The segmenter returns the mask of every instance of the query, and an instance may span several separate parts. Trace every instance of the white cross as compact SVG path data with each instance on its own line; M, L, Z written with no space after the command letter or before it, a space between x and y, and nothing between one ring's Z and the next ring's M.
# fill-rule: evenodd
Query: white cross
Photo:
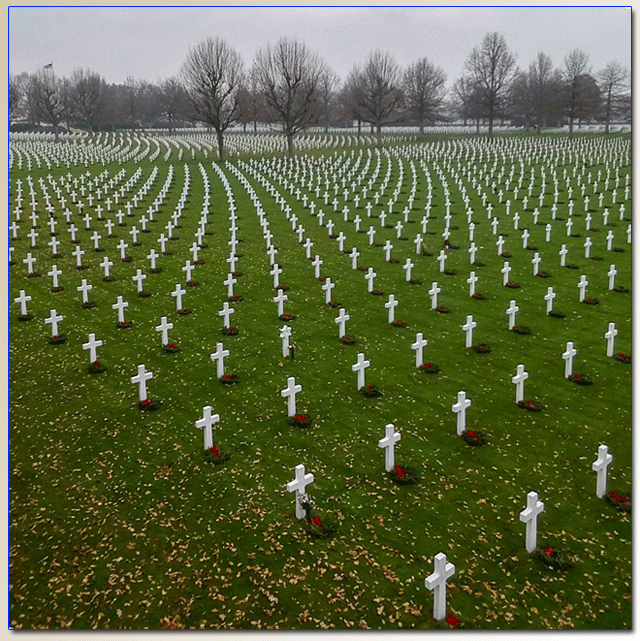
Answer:
M612 357L614 352L614 344L615 338L618 334L615 323L609 323L607 331L604 336L607 340L607 357Z
M410 259L411 258L407 258L403 268L405 271L405 279L407 282L411 280L411 271L414 265L413 264Z
M517 369L516 375L512 377L512 383L516 385L516 403L523 401L524 397L524 381L528 378L529 374L524 369L524 364L518 364Z
M288 300L288 296L281 290L279 290L277 296L273 298L273 302L276 302L278 307L278 316L284 315L284 302Z
M528 241L529 237L529 233L527 229L525 229L522 234L522 240L523 242L522 247L524 250L527 246Z
M146 381L154 377L152 372L147 372L144 364L138 365L138 374L130 379L132 384L139 384L139 401L141 402L146 400L147 398Z
M546 242L550 242L550 238L551 232L552 229L551 224L547 223L545 227L545 240Z
M322 286L322 290L325 291L325 303L330 305L332 296L331 291L335 286L332 282L330 277L327 277L323 285Z
M466 410L471 404L471 400L466 398L466 394L465 391L459 391L457 397L457 402L452 407L452 411L456 413L457 417L457 433L459 436L463 434L466 428Z
M168 331L173 328L173 324L166 321L168 317L164 316L161 319L160 325L156 326L155 330L162 333L162 345L165 346L168 344Z
M511 269L508 261L505 261L504 264L503 269L502 267L501 272L503 275L503 286L506 286L509 281L509 276Z
M478 280L478 277L476 276L474 271L471 271L469 277L466 282L469 284L469 295L470 297L474 296L475 290L475 285Z
M590 256L590 249L592 245L592 241L591 241L590 237L587 237L584 243L585 254L585 258L589 258Z
M508 328L509 330L513 329L514 325L515 325L516 315L520 308L516 304L516 300L511 300L509 307L506 311L506 313L509 317L508 324Z
M182 306L182 297L186 292L186 290L181 288L181 285L178 283L175 290L171 292L171 296L176 298L176 311L180 311L183 307Z
M312 260L312 265L314 268L314 275L316 279L320 279L320 268L323 263L322 259L317 255L315 255L315 257L313 261Z
M352 260L352 269L357 269L357 260L360 254L357 250L357 248L353 247L351 252L349 255Z
M554 292L553 287L548 287L547 292L547 293L544 297L545 301L547 302L547 306L546 311L548 315L552 310L553 308L553 302L556 296Z
M519 515L520 521L526 523L526 533L525 547L528 553L535 552L537 545L537 519L539 514L544 511L544 503L538 500L538 494L532 491L527 494L527 506Z
M224 360L229 354L229 350L224 349L223 343L219 342L217 344L216 351L210 355L211 360L216 362L217 370L217 378L219 379L224 376Z
M203 414L202 418L195 421L196 428L203 430L204 438L204 449L209 450L213 445L213 426L220 421L219 414L211 414L212 409L211 406L203 406Z
M446 613L446 582L455 572L455 568L454 564L448 562L445 553L437 553L434 558L434 572L425 579L425 587L430 590L434 590L434 600L433 617L439 621L445 619Z
M339 338L343 338L345 335L345 328L346 322L351 318L346 312L344 308L341 308L338 316L334 321L339 327Z
M186 277L186 281L188 282L192 280L192 273L195 268L195 266L191 264L191 263L188 259L185 264L181 269L185 273Z
M428 344L427 340L423 338L423 334L420 332L416 334L416 341L410 346L416 353L416 368L423 364L423 348Z
M341 252L344 250L344 241L346 240L346 236L344 235L342 231L341 231L338 236L337 240L339 248Z
M388 322L393 323L395 315L395 309L399 303L395 299L394 295L392 293L389 297L388 302L384 304L388 311Z
M608 271L607 275L609 278L609 290L613 290L615 285L615 277L617 274L616 266L612 264L609 271Z
M566 245L562 244L560 251L559 249L560 261L560 266L565 266L566 260L566 256L568 253L568 249L567 251Z
M281 396L287 398L288 405L287 406L288 417L294 416L296 412L296 395L302 391L302 386L295 384L295 377L288 377L287 382L287 387L281 391Z
M124 309L128 307L129 303L124 301L123 300L122 296L118 296L116 303L111 306L118 311L118 323L125 323L124 313Z
M447 256L444 252L444 250L441 250L436 260L439 262L439 270L440 272L444 272L445 268L445 263Z
M470 264L473 264L475 261L475 257L477 249L474 242L472 242L468 250L469 254Z
M501 234L496 242L496 243L498 250L498 255L501 255L503 252L504 238Z
M573 359L577 353L577 351L574 347L572 342L570 341L566 343L566 351L562 355L562 357L565 361L565 370L564 374L565 378L567 378L572 375L572 367Z
M368 292L372 292L373 290L374 280L377 275L378 274L373 271L373 268L369 267L367 272L364 276L367 281L367 288Z
M89 334L89 338L88 342L83 344L82 346L84 350L89 350L89 357L90 363L93 363L97 361L97 347L102 346L103 342L102 340L96 340L94 333Z
M295 466L295 479L287 484L286 488L288 492L296 492L295 498L296 500L296 516L298 519L302 519L306 516L305 511L300 504L300 496L305 494L306 486L314 482L314 475L310 473L305 474L305 468L303 464Z
M50 309L50 317L45 319L45 323L46 323L51 325L52 337L58 336L58 322L62 321L64 317L62 315L58 315L56 309Z
M473 319L472 315L468 315L466 319L466 323L462 327L463 331L466 333L465 338L465 347L468 348L472 347L473 341L473 329L478 325Z
M104 270L104 272L105 278L109 278L109 271L111 266L113 266L113 262L109 260L109 258L105 256L103 260L100 264L100 265Z
M357 372L357 389L359 390L365 386L365 370L370 366L370 362L364 358L364 353L358 353L357 359L357 363L352 366L352 371Z
M369 244L372 245L374 244L375 234L375 230L373 226L370 226L367 232L367 235L369 240Z
M126 257L126 249L128 248L128 244L124 243L124 240L121 240L117 247L120 251L121 260L124 260Z
M227 295L230 299L234 294L234 290L233 286L237 283L237 279L234 278L232 273L228 273L227 279L222 283L227 286Z
M82 293L82 302L87 304L88 300L88 292L92 290L92 285L87 283L86 279L82 279L80 287L79 285L76 289Z
M282 357L287 358L289 354L289 339L292 333L292 328L288 325L284 325L280 330L280 337L282 340Z
M432 288L427 292L431 298L431 308L432 310L437 308L437 301L438 293L442 290L438 286L438 284L435 280L432 284Z
M62 243L55 237L52 237L49 243L48 242L48 246L50 246L52 251L52 255L55 256L57 255L57 250L58 246Z
M385 470L390 473L393 469L395 464L394 458L395 450L395 444L401 439L401 435L399 432L395 432L394 424L387 424L385 427L385 438L378 440L378 448L385 448Z
M137 269L136 275L131 278L136 282L137 286L137 292L140 293L143 291L143 284L144 280L148 277L146 275L142 273L140 269Z
M58 276L62 274L62 270L58 269L56 265L52 265L52 269L51 270L47 275L52 277L53 282L53 286L54 288L58 288Z
M235 310L229 307L229 304L226 300L223 305L223 309L218 312L219 316L223 317L223 326L226 330L231 326L229 321L231 314L233 314Z
M588 287L588 282L586 279L586 275L582 274L580 280L578 287L580 291L579 299L581 303L585 298L585 293L587 285Z
M393 248L393 245L389 242L391 241L387 240L383 248L383 249L385 253L385 259L388 263L389 262L391 257L391 252Z
M303 245L306 251L306 258L309 259L311 258L311 250L313 246L313 242L308 237Z
M611 251L612 247L613 237L613 231L609 230L606 237L607 245L607 251Z
M274 280L274 288L277 288L279 285L279 277L283 272L283 271L276 262L272 266L272 270L270 271L270 275L272 275Z
M612 456L608 452L608 447L602 443L598 449L598 457L592 464L592 470L597 472L597 481L596 494L598 498L602 498L606 495L607 489L607 469L612 461Z
M421 254L423 238L420 234L417 234L415 238L414 243L416 250L416 255L420 255Z
M531 262L532 262L533 268L533 274L534 276L538 274L539 266L541 259L538 252L535 252Z

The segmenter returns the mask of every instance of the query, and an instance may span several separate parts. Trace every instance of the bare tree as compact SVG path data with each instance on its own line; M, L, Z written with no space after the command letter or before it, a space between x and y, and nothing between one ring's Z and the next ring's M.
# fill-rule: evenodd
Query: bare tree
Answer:
M315 54L309 51L304 43L293 40L282 38L273 46L269 44L257 52L255 62L260 84L268 107L274 120L281 123L286 136L289 154L294 154L294 136L319 119L317 105L319 99L321 78L325 68L324 62Z
M425 58L420 59L409 66L405 71L402 84L407 115L418 122L420 130L420 134L424 133L424 125L425 121L433 122L438 119L443 102L446 95L446 75L442 69L436 67Z
M337 95L337 90L340 81L338 75L327 67L323 72L320 79L319 92L319 121L324 127L326 133L333 118L336 107Z
M461 76L453 85L452 90L454 111L462 118L465 126L471 121L476 123L476 132L479 132L480 123L483 117L483 99L481 90L477 82L471 76Z
M402 93L400 88L401 78L399 67L393 58L389 54L376 50L371 54L362 68L356 68L352 71L354 83L359 88L355 96L359 112L363 121L369 123L376 130L378 146L382 144L381 132L384 125L399 121L399 110L402 104Z
M356 120L358 128L358 135L360 135L362 122L364 121L363 110L361 106L363 100L364 86L363 78L359 68L355 67L349 74L343 85L338 98L340 116L351 122Z
M241 89L239 95L239 116L238 121L244 125L245 129L247 124L252 123L254 132L256 132L258 122L266 120L266 114L265 99L260 87L258 70L254 64L246 77L244 86Z
M24 100L24 93L22 84L18 78L12 74L10 74L9 79L8 95L9 113L9 122L13 121L21 113L23 100Z
M74 116L86 124L89 130L93 131L105 108L106 88L106 82L97 72L87 69L80 68L73 71L70 78L70 93L69 98L71 111Z
M541 134L541 130L545 117L545 112L548 108L549 101L555 77L552 62L549 56L540 52L534 62L530 65L528 74L529 88L532 99L537 132Z
M213 39L209 37L190 50L181 72L192 108L197 119L212 125L217 135L219 159L222 163L224 159L224 134L230 125L239 118L239 92L243 82L243 62L241 56L222 39L217 37Z
M483 100L483 109L488 121L488 137L492 136L494 120L502 108L516 74L515 56L509 52L504 37L496 32L486 34L480 46L473 49L466 63L466 68L474 79L481 93Z
M576 49L566 56L564 60L565 68L564 72L565 88L565 106L569 121L569 135L571 136L573 132L574 120L577 119L583 97L583 90L584 83L580 78L589 72L589 60L587 55L580 50Z
M604 101L605 133L609 133L610 123L612 115L620 106L626 102L630 103L629 86L629 71L616 61L611 61L598 74L598 78L600 82L600 88Z
M31 76L28 90L27 99L35 118L52 125L54 129L55 141L59 141L59 124L64 121L68 114L68 83L61 78L56 77L52 68L48 67L39 71Z
M187 98L186 92L183 86L176 77L170 77L158 82L158 90L157 94L159 114L167 118L169 126L169 133L173 134L173 125L176 117L181 115L184 111L186 106Z

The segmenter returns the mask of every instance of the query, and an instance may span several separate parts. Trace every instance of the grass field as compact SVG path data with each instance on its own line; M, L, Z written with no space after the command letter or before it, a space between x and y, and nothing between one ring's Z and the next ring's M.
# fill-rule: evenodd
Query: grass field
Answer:
M221 169L235 201L239 261L235 293L243 297L230 321L240 334L222 337L219 311L227 298L229 198L219 174L202 152L122 163L11 169L9 221L15 221L17 179L22 181L23 198L19 235L9 273L10 545L10 627L21 628L434 628L432 593L423 585L440 551L457 567L448 584L448 613L475 628L629 628L631 624L631 519L595 496L596 478L590 467L602 442L613 456L608 489L627 494L631 486L631 367L606 356L605 332L610 321L617 325L616 351L631 353L631 294L608 291L608 265L617 265L616 284L631 288L631 248L617 211L630 170L629 136L499 138L494 144L476 138L390 145L382 154L368 146L300 152L292 161L280 156L238 156ZM63 184L68 175L107 182L123 170L117 189L140 168L140 176L103 221L85 204L93 220L88 231ZM294 496L285 490L300 462L316 479L308 489L319 510L338 519L338 531L329 539L310 538L294 514ZM283 359L270 265L256 207L239 176L244 176L265 211L287 295L296 360ZM321 272L336 284L333 294L350 316L346 330L358 343L341 344L335 318L295 231L268 188L271 183L286 200L323 262ZM518 518L530 490L547 506L538 523L538 544L566 550L574 564L567 572L551 572L524 549L525 528ZM199 226L205 190L204 174L210 186L205 245L182 304L193 312L181 317L172 297ZM418 470L418 484L401 487L385 476L383 451L376 446L389 422L401 433L395 460ZM365 278L301 200L305 193L345 237L345 249L359 248L358 264L374 268L381 296L368 295ZM187 200L159 274L150 273L148 255L174 212L189 168ZM206 404L220 415L214 443L232 457L220 467L205 462L202 432L194 427ZM466 428L483 432L489 443L474 449L456 435L456 418L450 409L462 389L471 400ZM281 393L290 375L302 386L297 408L315 418L309 430L290 427ZM517 290L502 286L502 265L478 186L499 220ZM150 397L163 401L159 412L141 412L132 378L142 362L154 376L148 384ZM167 180L170 165L174 178L149 230L134 247L130 234ZM521 362L529 373L524 398L541 401L545 410L536 414L517 407L511 378ZM438 272L446 201L444 178L451 202L451 242L460 249L446 251L451 277ZM361 351L370 362L366 383L379 387L383 396L369 400L358 393L352 365ZM372 180L356 211L349 191L350 222L323 201L324 188L344 206L343 190L356 182L358 194ZM55 182L67 198L87 269L78 271ZM511 222L515 211L541 256L548 280L532 275L531 256ZM364 209L388 175L388 185L373 213L380 214L403 176L386 229ZM573 371L590 375L594 385L582 387L565 379L562 355L568 340L578 349ZM239 376L239 385L222 386L210 357L219 341L230 351L224 369ZM438 376L419 372L411 346L418 331L429 341L423 358L441 366ZM375 243L392 242L395 264L353 227L355 213L376 229ZM107 373L92 376L84 344L91 332L104 343L97 353ZM158 168L148 192L120 227L114 216ZM425 214L429 182L433 195L424 246L433 256L416 256L413 241ZM470 313L477 322L473 340L493 347L488 355L466 349L461 327ZM181 347L177 354L164 354L156 327L164 315L174 325L169 338ZM469 196L479 267L471 267L463 192ZM52 258L44 184L57 220L60 258ZM65 317L59 327L68 342L51 346L51 328L43 321L54 308ZM539 221L552 224L551 240L545 242L545 226L531 223L544 172L547 190ZM37 247L30 249L31 207L27 178L32 180L39 218ZM513 298L519 307L517 322L531 329L525 336L508 331L506 310ZM401 241L394 228L410 198L413 167L416 194ZM399 302L396 313L409 327L390 327L384 303L392 292ZM564 319L547 317L544 296L553 285ZM132 329L119 329L113 304L123 296ZM599 305L580 304L577 284L582 273ZM438 302L451 310L447 315L431 310L428 291L435 280L441 288ZM595 231L586 233L581 183L586 183ZM18 322L20 290L30 295L31 322ZM485 300L470 300L466 279L473 268ZM86 277L96 309L83 309L77 288ZM567 237L568 185L573 189L574 237ZM604 226L598 199L610 170L603 207L609 207L611 228ZM409 256L421 285L408 285L402 265ZM558 252L564 242L577 269L560 268ZM53 294L48 273L56 263L64 290ZM133 277L141 268L149 298L138 297ZM39 278L28 278L23 259L31 251ZM610 228L622 253L606 251L605 235ZM107 255L114 282L104 282L100 263ZM557 220L551 221L555 171L558 181ZM532 170L536 181L526 212L522 209ZM595 260L584 259L583 242L592 238ZM124 239L131 262L121 262L117 244ZM94 252L91 235L97 229L105 252ZM117 222L110 239L103 225L107 217ZM610 201L619 176L616 206ZM512 193L522 175L517 201Z

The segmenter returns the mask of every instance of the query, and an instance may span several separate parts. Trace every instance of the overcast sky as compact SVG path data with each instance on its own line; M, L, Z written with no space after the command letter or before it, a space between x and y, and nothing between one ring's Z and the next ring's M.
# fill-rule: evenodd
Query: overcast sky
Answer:
M51 61L57 74L68 76L73 69L81 66L97 70L110 82L122 83L128 75L151 81L177 74L190 47L209 36L221 36L239 51L248 66L258 48L283 36L304 40L309 48L317 52L342 79L354 64L364 62L370 52L377 48L388 51L402 67L423 56L446 71L449 85L461 74L465 60L487 32L497 31L503 34L520 67L526 68L540 50L549 55L556 66L561 67L564 56L577 47L589 55L594 72L613 59L631 68L631 10L624 7L347 7L299 8L283 7L10 7L9 12L9 72L34 72Z

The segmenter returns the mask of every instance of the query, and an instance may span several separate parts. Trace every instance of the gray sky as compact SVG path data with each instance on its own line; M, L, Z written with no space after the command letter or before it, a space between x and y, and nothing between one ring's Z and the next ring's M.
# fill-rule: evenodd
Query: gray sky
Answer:
M67 76L76 67L88 67L101 73L108 82L123 82L128 75L151 81L177 74L189 48L208 36L220 36L239 51L249 66L258 47L284 36L304 40L310 48L320 54L334 71L343 79L354 63L362 63L376 47L388 52L403 66L423 56L446 71L449 85L460 75L469 53L490 30L504 34L508 46L517 56L519 66L526 68L540 50L549 55L556 66L561 67L564 56L577 47L589 55L594 72L613 59L631 68L631 9L623 7L307 7L11 7L9 11L9 69L11 73L33 72L51 61L57 74Z

